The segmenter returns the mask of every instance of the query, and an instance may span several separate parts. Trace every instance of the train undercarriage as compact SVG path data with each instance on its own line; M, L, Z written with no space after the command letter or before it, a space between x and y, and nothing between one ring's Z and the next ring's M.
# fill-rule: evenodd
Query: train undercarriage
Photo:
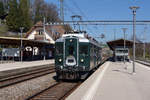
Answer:
M83 80L81 79L86 79L87 75L88 77L89 71L84 72L86 71L56 71L56 72L57 79L61 80L60 79L64 80L62 79L75 80L81 80L79 79Z

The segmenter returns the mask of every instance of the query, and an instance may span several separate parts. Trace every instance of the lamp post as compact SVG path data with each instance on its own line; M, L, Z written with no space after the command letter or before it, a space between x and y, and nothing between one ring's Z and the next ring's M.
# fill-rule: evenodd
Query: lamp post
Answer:
M116 40L116 29L114 29L114 40Z
M44 35L43 33L44 37L44 42L46 42L46 36L45 23L45 16L43 19L43 31ZM43 60L46 60L46 54L45 45L44 43L43 48L44 50L42 51L44 51L43 54L44 55Z
M126 44L125 35L127 28L122 28L124 35L124 65L125 63L125 52Z
M146 31L147 27L144 28L143 41L143 50L144 48L143 53L143 57L145 60L145 51L146 53L145 49L145 45L146 35Z
M21 35L21 46L20 44L21 52L21 56L20 54L21 58L20 60L22 63L23 57L23 50L22 52L23 46L22 35L24 27L20 27Z
M136 10L140 8L137 6L133 6L129 8L132 10L133 14L133 73L135 73L135 41L136 27Z

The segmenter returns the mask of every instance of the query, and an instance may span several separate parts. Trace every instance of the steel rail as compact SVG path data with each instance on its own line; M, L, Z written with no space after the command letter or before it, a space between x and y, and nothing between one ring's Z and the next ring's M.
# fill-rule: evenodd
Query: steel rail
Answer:
M73 83L59 82L57 83L53 84L55 85L50 86L47 88L35 94L30 97L29 97L25 100L38 100L36 99L41 100L54 100L52 99L57 100L63 100L75 90L81 83L82 82Z
M6 78L0 80L0 88L8 87L9 86L19 83L29 80L33 79L34 78L40 77L48 74L56 72L55 71L55 69L53 68L46 68L42 70L37 69L37 70L31 72L18 75Z

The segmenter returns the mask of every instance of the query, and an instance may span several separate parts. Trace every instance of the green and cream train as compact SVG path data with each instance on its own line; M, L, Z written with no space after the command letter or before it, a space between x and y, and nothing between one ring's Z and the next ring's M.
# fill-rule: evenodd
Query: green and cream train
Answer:
M55 45L55 63L56 75L58 79L84 79L89 73L92 70L96 67L101 63L101 49L100 45L95 39L91 38L90 38L86 35L82 33L78 32L71 32L67 34L65 34L60 38L56 40Z

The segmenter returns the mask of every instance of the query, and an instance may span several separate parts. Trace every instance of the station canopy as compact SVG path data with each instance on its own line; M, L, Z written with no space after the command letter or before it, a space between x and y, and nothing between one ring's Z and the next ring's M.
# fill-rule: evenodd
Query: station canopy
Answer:
M116 39L118 40L108 41L107 43L110 49L114 51L115 48L118 47L123 47L124 45L124 39ZM125 40L125 43L126 47L131 48L133 45L133 41L129 40Z
M21 39L23 41L23 45L26 46L28 45L33 46L39 46L37 47L41 46L41 47L45 45L54 45L52 44L51 43L46 41L42 41L30 40L26 38L21 38L7 37L0 37L0 44L3 45L13 45L20 46L21 43Z

